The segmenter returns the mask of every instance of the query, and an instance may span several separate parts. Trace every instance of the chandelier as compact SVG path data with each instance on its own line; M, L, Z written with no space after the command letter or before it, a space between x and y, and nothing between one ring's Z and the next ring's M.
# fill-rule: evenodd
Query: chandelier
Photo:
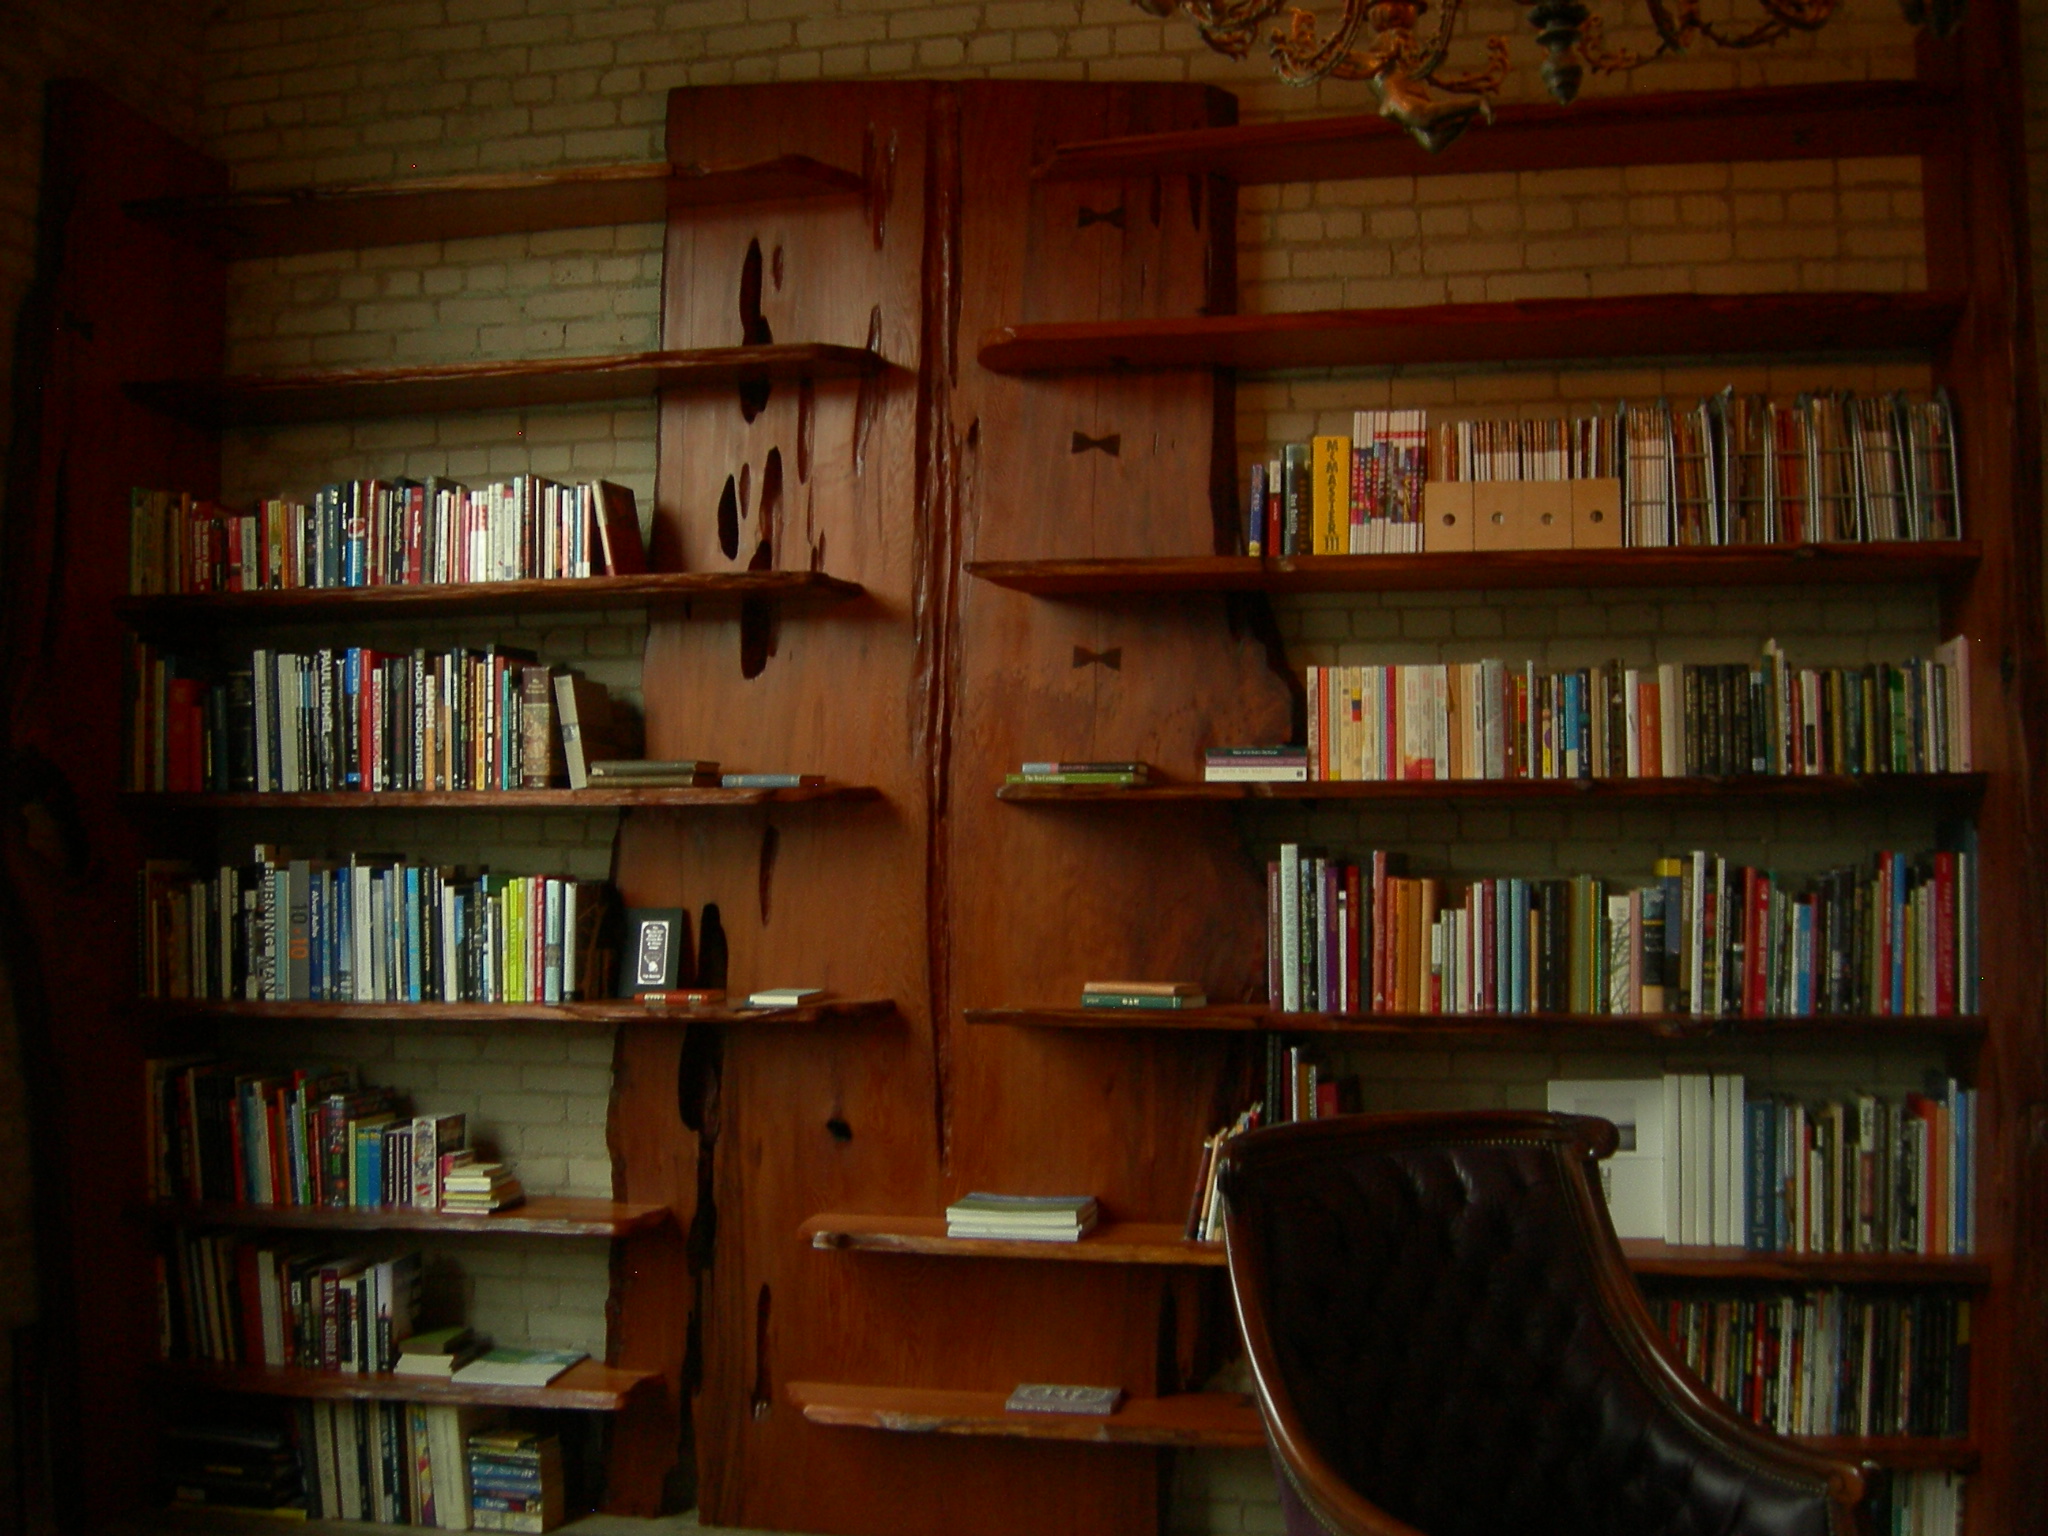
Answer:
M1274 27L1268 41L1276 72L1287 83L1305 86L1326 78L1369 81L1379 102L1379 114L1406 129L1429 151L1442 150L1476 119L1491 120L1493 100L1509 70L1508 41L1499 35L1486 38L1484 66L1460 71L1448 68L1466 0L1435 0L1438 15L1429 36L1418 36L1417 24L1433 0L1344 0L1343 15L1328 35L1319 34L1316 16L1293 8L1287 25ZM1762 16L1734 24L1705 17L1699 0L1645 0L1659 44L1647 54L1605 44L1601 20L1580 0L1520 0L1545 55L1539 72L1550 93L1560 104L1574 101L1586 69L1607 74L1685 50L1700 39L1730 50L1766 46L1794 33L1816 33L1834 17L1842 0L1756 0ZM1161 18L1185 10L1210 47L1234 58L1246 58L1265 24L1289 6L1289 0L1132 0L1142 9ZM1907 22L1946 37L1960 18L1963 0L1900 0Z

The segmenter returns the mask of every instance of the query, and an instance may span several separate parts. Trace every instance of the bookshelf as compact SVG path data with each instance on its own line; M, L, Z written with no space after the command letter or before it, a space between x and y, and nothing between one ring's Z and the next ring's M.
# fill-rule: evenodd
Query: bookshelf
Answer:
M656 1371L619 1369L585 1359L544 1387L517 1387L460 1383L452 1380L379 1373L363 1374L258 1366L163 1365L159 1369L160 1378L183 1394L209 1391L282 1398L393 1401L562 1410L619 1414L662 1392L661 1376Z
M1616 779L1609 778L1505 780L1327 781L1292 783L1153 783L1142 787L1005 783L996 790L997 799L1013 804L1150 806L1221 801L1352 801L1375 805L1434 804L1514 805L1551 803L1641 803L1678 805L1733 802L1767 805L1823 805L1833 802L1941 799L1966 804L1981 798L1986 782L1982 774L1775 775Z
M1959 47L1930 48L1919 83L1741 93L1733 105L1640 98L1561 111L1521 107L1428 172L1649 162L1925 150L1931 280L1922 297L1668 297L1341 315L1333 325L1234 316L1234 174L1335 174L1403 146L1310 126L1298 153L1206 87L958 81L702 88L671 97L667 158L680 166L861 159L860 190L667 211L661 355L589 362L590 379L495 377L475 390L655 391L665 356L704 362L686 386L662 390L654 547L689 575L640 591L570 583L540 591L388 589L129 606L138 627L636 609L649 615L644 687L650 753L713 741L730 762L821 765L879 797L848 812L620 817L615 882L634 906L716 895L740 971L756 981L824 982L851 1002L790 1011L271 1005L134 1007L103 935L132 936L125 885L14 860L44 972L66 979L26 1021L58 1090L36 1104L70 1180L69 1218L43 1244L77 1277L68 1409L98 1512L129 1513L147 1496L127 1448L147 1433L141 1224L93 1220L132 1201L143 1158L130 1116L97 1112L152 1028L221 1019L315 1032L375 1016L410 1029L587 1025L617 1031L608 1135L616 1202L672 1214L615 1242L616 1368L661 1378L614 1400L611 1508L656 1509L687 1406L704 1520L739 1527L843 1531L885 1506L904 1531L1030 1536L1064 1519L1082 1536L1160 1528L1158 1449L1260 1443L1247 1403L1205 1390L1230 1332L1215 1266L1175 1245L1199 1141L1227 1114L1262 1033L1330 1034L1368 1051L1666 1053L1918 1050L1963 1065L1986 1094L1985 1252L1964 1262L1867 1268L1838 1259L1752 1270L1741 1281L1968 1287L1980 1346L1969 1441L1830 1444L1834 1453L1974 1472L1970 1536L2038 1527L2048 1488L2021 1436L2047 1403L2040 1237L2021 1217L2041 1175L2022 1107L2048 1096L2039 946L1996 946L1982 1016L1960 1019L1280 1018L1260 1003L1144 1018L1048 1006L1096 975L1203 976L1219 999L1261 995L1260 885L1226 806L1279 815L1319 799L1167 790L1007 803L991 791L1018 762L1055 750L1193 764L1210 743L1283 739L1291 714L1270 598L1329 592L1917 589L2000 659L1976 673L1979 777L1924 792L1977 811L1987 847L1986 910L2038 911L2034 763L2044 760L2036 505L2025 294L2012 288L2019 150L2000 27L1973 16ZM1233 367L1743 355L1804 367L1818 354L1921 360L1955 392L1966 444L1971 539L1951 545L1250 561L1234 555ZM5 570L12 655L91 658L37 700L22 740L62 764L99 869L133 869L154 829L116 789L121 684L106 634L131 483L218 488L217 422L285 411L464 409L466 378L286 379L273 400L222 388L219 262L126 203L227 196L222 171L99 100L60 118L52 143L87 166L51 312L92 316L108 345L51 352L95 407L46 431L37 528ZM978 1188L1091 1191L1127 1219L1068 1255L957 1248L916 1225ZM1571 792L1629 815L1835 816L1904 787L1865 783ZM731 351L739 277L751 251L785 278L760 297L779 337L863 354L843 379ZM768 572L750 572L762 526L727 555L703 509L775 449L792 472ZM1111 1381L1133 1395L1110 1427L1005 1417L1003 1395L1023 1380ZM1713 1280L1763 1260L1669 1252L1638 1258L1651 1279ZM1180 800L1190 814L1169 824L1108 809ZM161 412L123 385L188 382ZM800 603L840 603L838 623L790 622ZM734 381L769 385L750 419Z
M369 1020L396 1020L421 1029L441 1025L635 1025L862 1024L887 1019L897 1008L892 1000L871 998L829 998L795 1007L754 1007L732 1002L722 1006L652 1004L633 999L561 1003L396 1002L376 1003L218 999L143 999L140 1011L164 1022L210 1019L259 1021L310 1026L345 1024Z
M578 1197L530 1195L517 1207L487 1215L393 1206L353 1207L158 1202L142 1207L142 1215L155 1224L276 1232L432 1232L461 1235L622 1239L669 1224L674 1215L667 1207Z
M517 811L597 809L661 809L736 810L762 806L865 802L881 798L874 786L828 784L780 788L700 787L549 789L466 791L384 791L179 793L128 791L123 802L142 815L180 813L203 810L348 811L378 810Z

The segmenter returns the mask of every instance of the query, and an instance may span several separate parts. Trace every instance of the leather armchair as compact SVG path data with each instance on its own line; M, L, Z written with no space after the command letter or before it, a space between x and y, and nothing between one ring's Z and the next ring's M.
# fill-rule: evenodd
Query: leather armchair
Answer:
M1607 1121L1543 1113L1364 1115L1255 1131L1232 1142L1222 1174L1229 1273L1254 1385L1280 1475L1290 1536L1838 1536L1857 1531L1863 1471L1763 1433L1726 1411L1666 1348L1627 1269L1593 1174L1617 1138Z

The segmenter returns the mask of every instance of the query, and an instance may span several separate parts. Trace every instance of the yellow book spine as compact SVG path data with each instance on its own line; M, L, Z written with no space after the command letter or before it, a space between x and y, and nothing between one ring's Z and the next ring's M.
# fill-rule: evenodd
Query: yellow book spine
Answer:
M1313 550L1316 555L1349 553L1351 457L1351 439L1339 436L1316 436L1311 441L1312 483Z

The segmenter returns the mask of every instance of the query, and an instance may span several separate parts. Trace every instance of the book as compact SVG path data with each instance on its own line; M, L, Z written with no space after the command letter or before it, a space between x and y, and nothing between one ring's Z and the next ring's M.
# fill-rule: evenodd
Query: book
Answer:
M796 773L722 773L719 780L721 787L733 789L823 788L827 782L825 775Z
M524 1349L501 1346L490 1350L454 1372L453 1380L468 1385L494 1385L528 1387L544 1387L589 1356L584 1351Z
M461 1366L483 1353L488 1346L469 1327L458 1325L416 1334L400 1343L397 1362L393 1367L395 1374L428 1377L449 1377Z
M593 514L602 574L617 576L646 573L646 556L634 494L631 489L608 481L598 481L592 488Z
M1616 1153L1599 1164L1599 1179L1618 1237L1662 1240L1666 1238L1665 1187L1666 1134L1664 1082L1660 1079L1551 1080L1546 1089L1546 1107L1554 1113L1595 1116L1612 1122L1620 1137Z
M1100 1212L1094 1196L1034 1196L973 1192L953 1202L946 1210L949 1226L963 1224L1009 1234L1066 1233L1078 1236L1094 1224Z
M717 762L698 760L659 761L651 760L601 759L588 763L587 782L590 787L717 787L722 780Z
M571 789L583 789L589 786L589 764L594 759L605 760L616 748L612 708L608 690L570 668L556 673L553 682L565 775Z
M826 989L813 987L786 987L757 990L749 994L747 1001L750 1006L777 1008L797 1007L828 996Z
M1112 1415L1123 1399L1122 1388L1110 1386L1069 1385L1045 1383L1023 1383L1015 1387L1004 1404L1007 1412L1063 1413L1102 1416Z
M1206 993L1164 994L1141 992L1088 991L1083 994L1080 1005L1085 1008L1159 1010L1179 1010L1199 1008L1207 1005Z
M1153 996L1165 998L1182 998L1202 996L1204 990L1201 984L1189 982L1091 981L1084 983L1083 996L1096 993L1135 996Z

